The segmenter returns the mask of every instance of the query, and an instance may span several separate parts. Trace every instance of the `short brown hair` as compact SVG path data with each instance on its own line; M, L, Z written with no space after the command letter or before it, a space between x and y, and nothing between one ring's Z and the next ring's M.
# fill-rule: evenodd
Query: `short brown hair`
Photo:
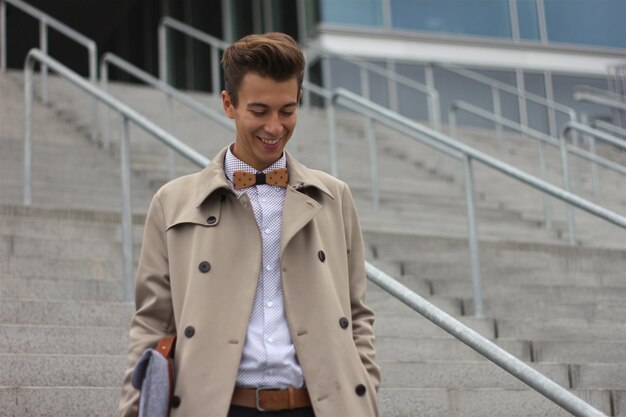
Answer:
M253 72L263 77L268 77L276 81L285 81L293 77L297 77L298 85L298 94L301 88L304 74L305 59L302 52L295 40L290 36L283 33L273 32L260 35L256 34L246 36L226 48L222 57L223 70L226 90L230 94L233 105L237 106L237 94L246 73Z

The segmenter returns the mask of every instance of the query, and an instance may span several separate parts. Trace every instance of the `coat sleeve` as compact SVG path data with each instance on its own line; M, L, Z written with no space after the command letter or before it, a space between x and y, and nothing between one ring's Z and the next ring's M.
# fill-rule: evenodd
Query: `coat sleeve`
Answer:
M348 251L348 259L350 294L353 338L361 360L371 379L372 384L378 390L380 383L380 370L375 361L375 353L373 325L374 321L374 312L365 305L365 298L367 287L367 282L365 270L364 249L363 240L358 217L349 187L345 186L342 196L343 215Z
M139 391L133 388L130 379L132 371L140 355L148 348L154 348L160 338L175 334L175 329L169 278L169 266L165 233L166 228L164 214L158 192L151 203L145 223L142 247L137 270L136 283L136 311L131 323L129 338L128 365L124 378L118 412L118 417L136 417L138 408Z

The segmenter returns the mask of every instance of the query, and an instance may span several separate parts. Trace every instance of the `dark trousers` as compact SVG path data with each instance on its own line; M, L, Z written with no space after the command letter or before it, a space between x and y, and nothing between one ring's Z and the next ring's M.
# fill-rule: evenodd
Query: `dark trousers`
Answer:
M315 417L312 407L298 408L293 410L273 411L259 411L254 408L243 407L232 405L231 406L227 417Z

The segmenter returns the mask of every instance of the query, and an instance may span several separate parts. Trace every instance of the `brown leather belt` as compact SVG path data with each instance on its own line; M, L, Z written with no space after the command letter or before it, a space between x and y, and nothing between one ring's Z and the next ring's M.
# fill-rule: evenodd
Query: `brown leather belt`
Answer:
M287 389L261 388L242 388L236 387L232 397L231 404L244 407L255 408L260 411L269 411L292 410L298 408L307 407L311 407L311 401L306 388L302 388L296 389L291 387Z

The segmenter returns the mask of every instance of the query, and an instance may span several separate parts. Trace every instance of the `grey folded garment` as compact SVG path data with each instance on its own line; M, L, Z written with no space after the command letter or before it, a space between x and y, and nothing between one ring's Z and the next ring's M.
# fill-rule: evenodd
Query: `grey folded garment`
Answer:
M141 391L138 417L167 417L169 413L170 389L170 385L168 369L168 363L165 357L153 349L146 349L137 362L132 372L131 379L132 386Z

